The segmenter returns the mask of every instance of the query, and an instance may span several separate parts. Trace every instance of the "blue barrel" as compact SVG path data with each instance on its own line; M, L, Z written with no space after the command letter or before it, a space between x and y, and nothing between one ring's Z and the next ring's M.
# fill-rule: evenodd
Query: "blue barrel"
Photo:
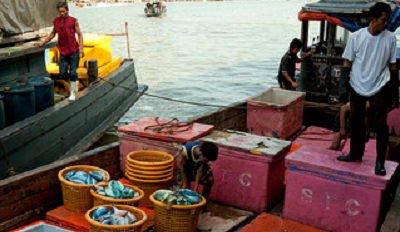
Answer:
M1 94L0 97L0 130L4 128L5 126L5 114L4 105L3 98L4 98Z
M35 95L36 113L40 112L54 105L54 88L53 81L51 78L45 77L24 77L19 79L19 82L24 82L32 86L34 86L35 90Z
M25 82L20 84L15 84L3 85L0 89L0 94L4 96L3 101L4 101L5 121L5 125L8 126L23 120L31 116L35 115L35 91L33 86L27 85Z

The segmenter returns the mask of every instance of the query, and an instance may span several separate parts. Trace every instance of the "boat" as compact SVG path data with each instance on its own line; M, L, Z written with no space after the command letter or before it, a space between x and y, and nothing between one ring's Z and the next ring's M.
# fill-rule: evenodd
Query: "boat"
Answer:
M145 14L146 12L147 17L161 17L165 15L167 11L165 4L163 2L153 3L149 3L151 2L147 3L145 8L144 9Z
M315 50L311 59L306 59L300 66L300 84L301 90L307 92L307 100L334 104L339 102L339 87L340 69L343 65L344 61L341 54L343 53L351 33L355 31L360 27L365 27L368 23L368 13L371 6L378 1L351 0L338 3L336 0L325 0L323 1L308 3L303 7L298 15L298 19L302 22L301 33L301 39L303 42L303 47L301 51L301 56L313 49ZM311 31L318 31L309 29L312 27L319 29L319 34L310 34ZM395 23L389 26L391 31L397 30ZM396 4L389 2L394 10Z
M114 125L119 119L140 97L147 90L147 86L138 85L133 59L120 59L115 62L111 72L107 72L104 77L80 90L75 101L61 101L34 115L28 117L21 121L0 128L0 179L16 173L21 173L53 162L63 157L73 156L86 150L101 137L108 128ZM40 33L36 30L45 26L50 26L53 19L58 16L56 11L50 11L45 14L37 14L33 12L44 12L44 9L55 9L58 0L46 1L46 7L39 4L30 6L29 1L23 0L16 1L21 3L18 7L28 7L27 12L17 26L6 21L0 22L0 30L6 31L9 35L3 35L0 41L0 85L4 86L10 83L15 83L23 77L49 77L45 62L45 50L54 48L57 42L53 41L42 47L36 47L32 44L39 42L46 34ZM20 8L9 9L9 12L22 12ZM20 34L22 27L26 30L24 34ZM2 116L4 108L0 107ZM14 0L8 0L14 4Z

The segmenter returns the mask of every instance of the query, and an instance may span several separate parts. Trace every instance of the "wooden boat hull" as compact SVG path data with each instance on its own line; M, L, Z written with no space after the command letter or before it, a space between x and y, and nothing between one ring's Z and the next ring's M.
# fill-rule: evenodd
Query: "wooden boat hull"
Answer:
M18 173L20 173L48 164L62 158L74 155L84 151L100 138L107 129L116 123L119 119L139 98L147 89L147 86L139 86L136 79L134 63L128 60L124 64L104 79L125 87L138 90L134 92L118 87L114 86L107 82L101 81L85 89L77 94L77 98L74 102L64 101L59 103L33 116L0 131L0 178L4 178L11 167Z

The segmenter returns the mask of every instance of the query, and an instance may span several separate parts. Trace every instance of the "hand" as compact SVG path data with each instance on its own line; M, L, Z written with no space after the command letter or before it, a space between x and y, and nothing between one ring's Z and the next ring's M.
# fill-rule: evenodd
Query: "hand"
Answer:
M42 47L44 44L44 42L40 43L34 43L33 46L37 46Z
M345 128L343 127L341 128L340 129L340 134L342 138L346 138L347 137L346 134L347 133Z
M312 56L313 52L311 51L307 53L306 56L309 57L307 56Z
M297 82L293 82L291 83L293 87L297 89L298 87L299 89L299 84Z
M83 49L81 49L79 50L80 56L80 58L83 58L85 55Z
M184 184L183 186L182 184L182 189L188 189L188 186Z

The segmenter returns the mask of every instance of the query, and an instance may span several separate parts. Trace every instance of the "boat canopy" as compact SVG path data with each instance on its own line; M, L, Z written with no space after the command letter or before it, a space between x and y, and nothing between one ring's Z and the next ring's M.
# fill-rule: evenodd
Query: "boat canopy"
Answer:
M326 20L330 23L340 26L352 32L354 32L369 25L367 18L370 7L374 5L377 2L383 2L390 3L393 10L390 21L387 29L393 32L400 26L400 2L392 0L388 1L378 0L322 0L316 3L306 4L298 14L298 19L301 21L322 21Z
M57 5L61 0L0 0L0 39L2 34L8 36L29 32L36 31L43 28L51 26L54 18L58 16Z

